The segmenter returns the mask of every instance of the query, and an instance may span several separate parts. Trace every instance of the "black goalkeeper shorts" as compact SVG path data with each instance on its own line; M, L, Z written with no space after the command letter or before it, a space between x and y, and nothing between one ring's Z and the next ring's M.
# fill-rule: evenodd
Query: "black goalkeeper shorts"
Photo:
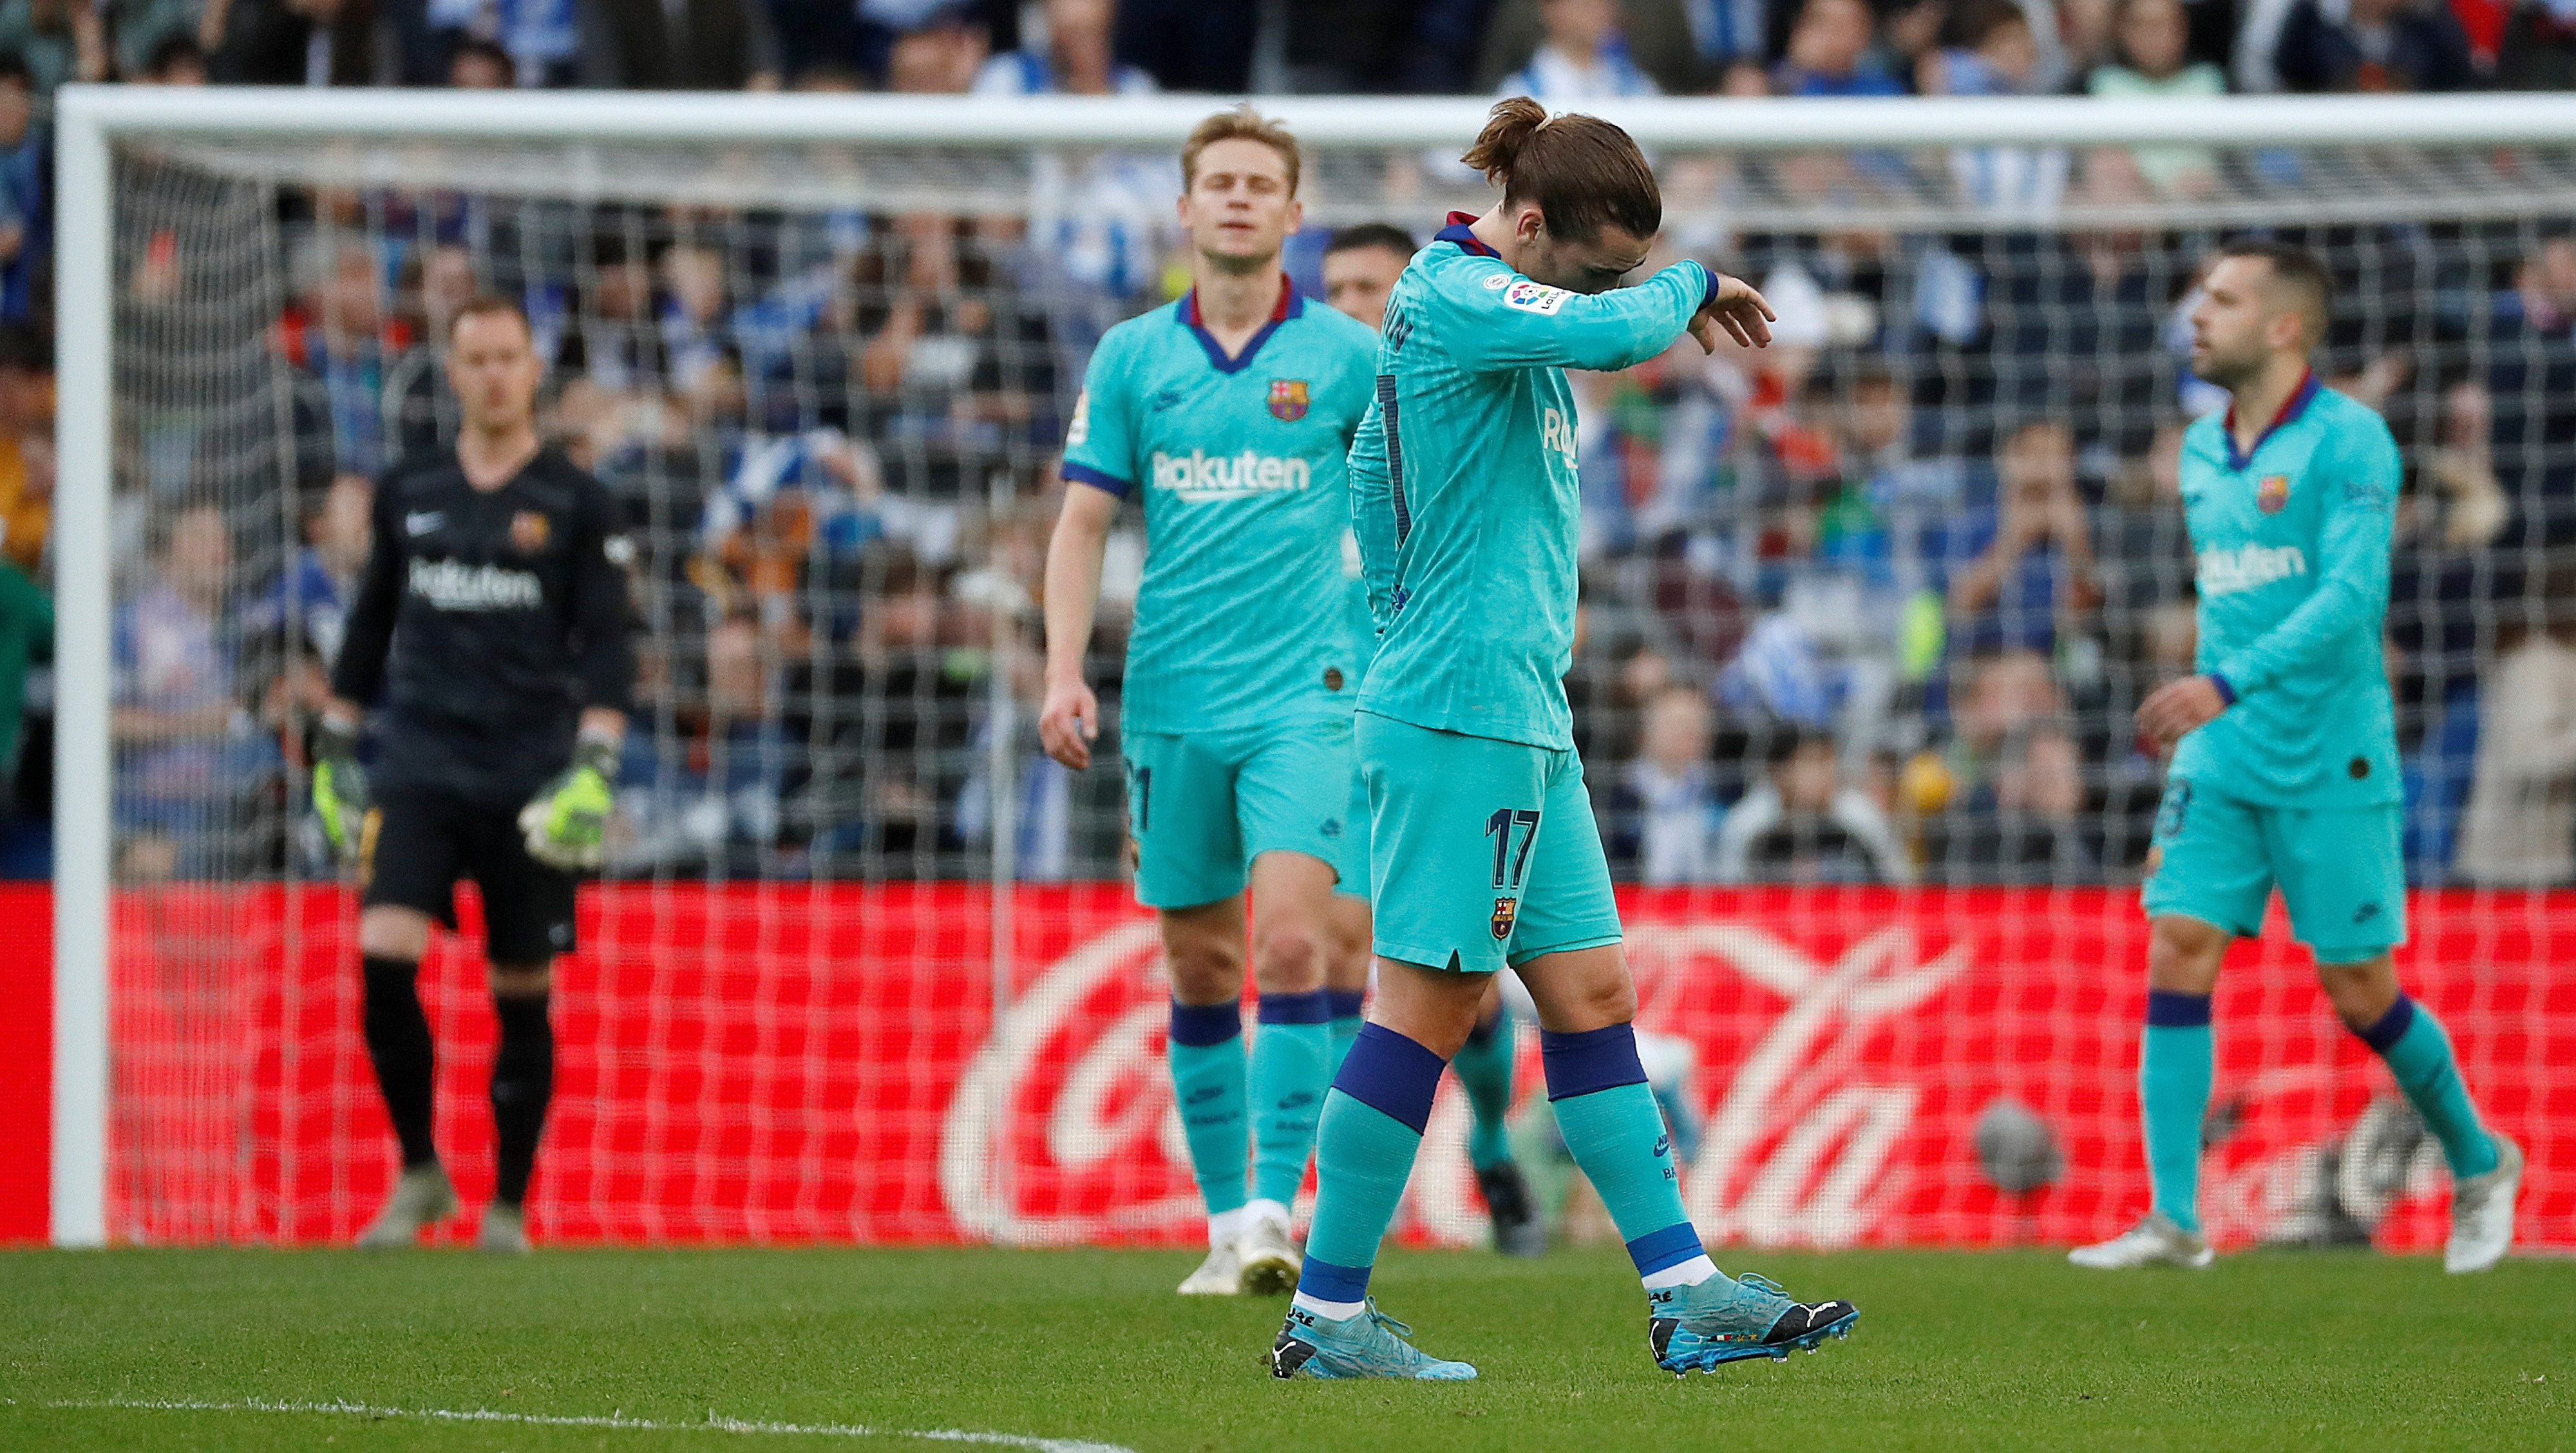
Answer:
M537 862L528 855L515 809L500 809L441 793L401 791L380 796L363 829L359 870L364 906L400 906L428 914L452 931L456 928L454 884L468 877L481 889L488 961L496 965L535 966L575 948L575 875Z

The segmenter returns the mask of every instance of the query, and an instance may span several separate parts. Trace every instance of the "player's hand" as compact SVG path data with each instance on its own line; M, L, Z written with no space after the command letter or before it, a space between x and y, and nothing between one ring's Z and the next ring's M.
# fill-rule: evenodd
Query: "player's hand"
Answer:
M1094 692L1081 680L1053 682L1047 688L1039 720L1042 745L1051 758L1070 769L1085 770L1091 763L1090 745L1099 735L1099 706Z
M326 715L317 729L311 785L312 802L334 851L345 864L356 865L361 854L364 822L372 804L367 778L358 758L358 733L354 726Z
M2138 708L2135 719L2141 737L2160 748L2169 747L2185 735L2219 716L2228 705L2213 681L2206 674L2196 674L2171 682L2151 694Z
M1748 348L1767 347L1771 337L1769 325L1777 316L1760 293L1742 280L1719 274L1717 292L1694 314L1688 330L1708 354L1716 350L1721 332L1740 346Z
M539 790L517 819L530 857L547 866L569 872L596 870L602 863L605 828L614 803L610 777L618 758L616 745L595 739L582 742L573 765Z

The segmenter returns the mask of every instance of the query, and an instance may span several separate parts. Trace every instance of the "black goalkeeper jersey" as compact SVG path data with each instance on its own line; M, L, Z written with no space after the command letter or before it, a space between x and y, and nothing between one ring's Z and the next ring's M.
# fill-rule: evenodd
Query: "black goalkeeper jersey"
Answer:
M379 478L373 503L373 543L332 676L332 691L344 701L381 706L376 782L380 789L434 790L499 807L516 807L570 762L579 712L590 705L627 712L634 673L626 579L627 540L619 531L615 502L602 485L551 448L543 449L500 488L484 492L469 484L452 448L407 457Z

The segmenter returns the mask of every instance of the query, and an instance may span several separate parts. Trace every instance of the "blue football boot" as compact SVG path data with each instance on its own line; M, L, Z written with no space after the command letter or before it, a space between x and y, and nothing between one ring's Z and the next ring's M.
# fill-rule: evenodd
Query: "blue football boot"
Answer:
M1804 1305L1790 1301L1776 1284L1761 1276L1748 1274L1730 1280L1720 1275L1693 1286L1650 1291L1650 1346L1659 1367L1680 1376L1694 1370L1712 1370L1723 1363L1758 1357L1784 1359L1792 1349L1820 1350L1826 1337L1848 1337L1859 1316L1857 1308L1843 1299Z
M1470 1364L1433 1358L1412 1344L1410 1327L1379 1312L1371 1298L1362 1314L1339 1322L1317 1317L1304 1309L1292 1306L1272 1349L1272 1375L1278 1378L1312 1377L1330 1379L1377 1378L1456 1381L1475 1380L1478 1371Z

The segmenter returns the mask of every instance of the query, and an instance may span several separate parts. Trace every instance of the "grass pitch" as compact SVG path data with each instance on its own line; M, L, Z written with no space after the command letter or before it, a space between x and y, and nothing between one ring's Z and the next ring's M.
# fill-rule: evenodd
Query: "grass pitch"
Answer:
M1642 1296L1616 1250L1513 1263L1482 1254L1397 1254L1381 1268L1375 1289L1435 1353L1476 1361L1482 1381L1448 1386L1272 1382L1262 1358L1284 1303L1186 1301L1171 1292L1194 1259L1182 1253L733 1250L709 1252L552 1251L515 1263L468 1253L145 1251L0 1254L0 1449L730 1450L918 1447L925 1432L1017 1435L999 1447L1078 1439L1133 1450L1799 1449L2576 1449L2576 1262L2511 1262L2486 1277L2446 1278L2432 1259L2315 1254L2228 1257L2209 1273L2085 1274L2048 1252L1722 1255L1721 1266L1764 1270L1801 1296L1848 1295L1864 1309L1857 1335L1824 1351L1680 1380L1654 1371L1644 1349ZM710 1416L770 1427L709 1428Z

